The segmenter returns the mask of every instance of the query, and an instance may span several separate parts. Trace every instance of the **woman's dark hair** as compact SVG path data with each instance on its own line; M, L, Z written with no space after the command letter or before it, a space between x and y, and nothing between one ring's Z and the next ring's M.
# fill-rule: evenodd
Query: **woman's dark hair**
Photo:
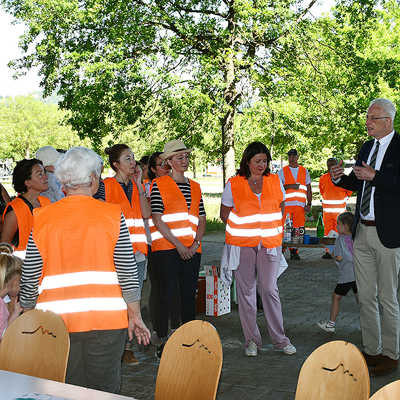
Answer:
M348 227L350 231L351 231L353 224L354 219L354 215L350 212L343 212L345 213L341 213L338 217L338 221L339 221L344 225Z
M261 153L266 154L267 158L267 166L262 175L269 175L270 171L269 164L271 160L271 156L269 151L266 146L262 143L256 141L249 144L244 151L242 157L239 168L237 171L237 175L243 176L247 178L251 176L250 170L248 165L251 159L256 155Z
M130 148L128 145L124 144L116 144L112 146L105 149L105 154L107 154L109 158L109 162L110 166L113 170L117 172L117 170L115 166L114 167L114 162L118 162L121 156L121 153L125 150Z
M149 158L148 163L148 176L150 180L152 180L156 178L156 176L152 169L152 168L156 169L156 166L157 160L162 153L157 151L158 152L154 152Z
M32 170L35 165L43 165L42 161L35 159L24 159L17 162L15 167L13 171L12 180L12 184L16 192L21 194L26 193L28 189L25 184L25 181L31 179L32 175Z

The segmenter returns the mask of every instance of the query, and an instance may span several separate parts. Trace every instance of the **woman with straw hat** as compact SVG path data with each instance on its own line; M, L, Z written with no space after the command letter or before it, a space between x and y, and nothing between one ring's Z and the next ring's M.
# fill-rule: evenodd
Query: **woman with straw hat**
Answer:
M185 173L189 166L190 148L189 150L181 140L174 140L165 144L164 151L159 157L172 168L170 174L155 179L152 184L151 197L152 218L154 224L151 228L152 246L152 254L154 265L157 269L159 280L159 297L156 329L158 337L165 343L168 333L168 318L173 299L178 289L180 293L180 303L182 323L195 319L195 295L200 264L201 250L201 240L205 231L206 218L201 191L199 184L185 177ZM157 350L157 356L161 356L163 344Z

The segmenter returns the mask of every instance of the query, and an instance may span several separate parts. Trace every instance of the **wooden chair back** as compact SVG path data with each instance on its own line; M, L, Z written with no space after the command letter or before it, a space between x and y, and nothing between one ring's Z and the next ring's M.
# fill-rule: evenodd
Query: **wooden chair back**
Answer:
M66 369L69 353L69 335L63 320L59 315L49 311L33 310L24 313L19 317L8 327L0 344L0 369L24 374L41 378L53 380L61 382L65 382Z
M174 400L179 399L202 400L206 399L211 400L215 399L222 366L222 345L218 334L214 326L205 321L195 320L183 325L174 332L165 345L160 362L156 383L155 400Z
M340 341L333 341L322 345L312 352L303 365L299 375L295 399L298 400L315 400L319 399L330 400L365 400L369 399L370 389L370 383L368 369L364 357L357 347L348 342Z
M396 381L390 383L386 385L380 389L373 395L370 398L370 400L395 400L400 399L400 380L396 380Z

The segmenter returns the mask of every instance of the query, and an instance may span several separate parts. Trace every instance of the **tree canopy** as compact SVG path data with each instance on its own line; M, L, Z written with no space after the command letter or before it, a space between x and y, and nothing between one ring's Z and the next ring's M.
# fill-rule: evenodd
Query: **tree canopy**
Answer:
M37 65L40 69L44 91L47 96L55 91L63 98L59 106L69 111L68 121L81 137L89 137L99 149L107 141L135 136L148 139L144 145L154 150L171 138L180 137L189 145L201 149L201 158L224 159L227 178L233 174L235 163L240 156L240 151L250 140L259 139L272 146L275 158L296 145L315 171L320 171L327 156L336 155L350 158L365 138L363 134L363 116L370 100L379 96L386 96L398 103L399 49L398 31L399 5L394 0L378 5L378 1L368 0L361 1L338 0L332 15L315 18L312 14L316 1L284 0L269 1L219 0L183 1L161 0L85 0L0 0L5 8L28 27L20 43L26 55L13 64L19 72Z

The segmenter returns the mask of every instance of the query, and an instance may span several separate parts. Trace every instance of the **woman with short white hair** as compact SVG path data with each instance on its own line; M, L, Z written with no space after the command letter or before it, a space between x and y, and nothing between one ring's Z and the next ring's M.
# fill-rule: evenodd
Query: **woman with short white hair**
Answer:
M135 334L139 343L148 344L150 333L142 320L140 312L140 293L137 270L127 227L119 205L102 202L92 198L98 188L101 169L101 158L92 150L82 147L73 147L57 161L55 172L66 193L66 197L34 213L33 229L28 243L26 259L22 271L20 298L22 308L26 310L35 308L52 311L61 315L70 334L70 350L67 369L66 383L116 393L120 390L121 360L124 349L127 327L130 338Z

